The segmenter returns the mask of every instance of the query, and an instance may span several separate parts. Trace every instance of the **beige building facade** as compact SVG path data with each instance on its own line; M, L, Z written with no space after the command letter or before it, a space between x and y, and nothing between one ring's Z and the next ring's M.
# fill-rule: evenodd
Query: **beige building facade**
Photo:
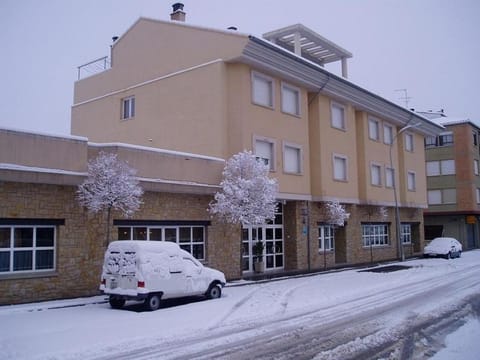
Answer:
M111 68L75 82L70 137L32 134L6 129L0 129L0 200L5 205L0 211L0 286L1 304L95 294L103 255L104 217L90 214L78 205L75 198L76 187L86 176L87 162L101 151L114 152L135 169L145 193L141 209L128 220L115 213L111 229L112 239L133 239L151 241L174 241L205 263L224 271L230 280L254 275L252 246L258 239L265 243L266 274L313 270L399 258L400 246L396 236L395 205L400 209L402 251L408 256L420 253L423 241L423 210L427 205L423 137L437 135L441 127L362 88L342 77L326 71L308 47L296 47L296 54L283 47L281 37L276 43L234 31L213 30L184 24L141 18L112 45ZM271 167L270 175L279 181L278 206L275 220L259 227L222 224L209 215L207 208L219 186L226 159L246 148ZM332 225L326 210L326 202L340 202L350 215L343 227ZM25 242L30 253L20 253L22 241L17 240L25 227L31 239ZM43 225L50 237L43 242L34 237L42 234ZM310 31L313 41L324 39ZM305 27L293 26L293 30L305 32ZM15 292L22 288L20 298Z

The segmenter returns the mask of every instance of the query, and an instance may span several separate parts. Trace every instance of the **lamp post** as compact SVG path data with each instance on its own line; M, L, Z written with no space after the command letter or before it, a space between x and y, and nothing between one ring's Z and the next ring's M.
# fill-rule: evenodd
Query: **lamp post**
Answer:
M416 124L408 125L401 128L393 138L389 145L389 149L390 167L393 171L392 186L394 194L395 208L396 237L397 241L397 245L398 257L402 260L400 261L405 261L405 257L403 249L403 244L401 239L400 226L401 226L396 187L396 172L393 166L392 153L393 144L394 144L400 134L407 130L411 128L421 126L421 122Z

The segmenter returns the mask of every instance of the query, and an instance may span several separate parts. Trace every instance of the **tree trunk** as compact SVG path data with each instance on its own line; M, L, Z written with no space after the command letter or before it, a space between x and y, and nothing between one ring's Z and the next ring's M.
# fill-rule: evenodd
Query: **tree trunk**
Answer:
M109 246L108 245L110 241L110 224L111 212L111 208L110 206L107 210L107 218L106 231L106 235L105 246Z

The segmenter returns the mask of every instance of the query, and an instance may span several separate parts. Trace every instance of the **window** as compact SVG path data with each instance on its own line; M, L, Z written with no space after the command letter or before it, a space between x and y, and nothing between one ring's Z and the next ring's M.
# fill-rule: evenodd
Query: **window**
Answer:
M331 106L331 123L332 127L343 130L346 130L345 110L344 106L337 103L332 103Z
M426 164L426 168L427 176L450 175L454 175L455 173L455 161L453 160L442 160L438 161L428 161Z
M429 205L437 205L442 203L442 191L440 190L429 190L427 194L427 200Z
M274 142L266 139L255 139L255 153L257 160L262 161L266 165L268 165L271 171L274 171L274 163L275 165L274 156Z
M322 225L318 227L319 233L319 238L318 236L319 244L319 251L332 251L334 248L334 229L333 225Z
M376 164L372 164L371 167L371 184L376 186L380 186L382 185L381 176L381 166Z
M267 76L254 72L252 74L252 101L256 104L273 108L274 104L274 83L273 79Z
M301 159L301 148L293 145L288 145L284 144L284 172L289 173L299 174L302 172Z
M415 191L416 189L416 175L414 172L410 172L410 170L407 175L407 189L410 191Z
M135 96L131 96L126 98L122 99L122 119L126 119L133 118L135 115Z
M362 224L362 238L363 246L366 247L383 246L388 245L389 241L388 230L388 225L381 223L379 224Z
M406 151L413 152L414 150L414 139L412 134L405 134L405 138L404 136L405 142L405 149Z
M474 146L478 146L478 134L475 130L472 134L473 136L473 144Z
M205 260L205 226L169 226L123 226L118 228L118 240L135 240L158 241L170 241L176 243L184 250L192 254L197 260Z
M444 189L432 190L428 190L427 195L428 205L454 204L456 203L456 189L452 188L453 189Z
M401 224L401 230L400 235L402 240L402 244L411 244L412 240L412 233L411 224Z
M437 137L431 136L425 138L425 147L427 148L445 146L450 146L452 145L454 141L452 132L446 132L441 134L441 135Z
M385 186L391 188L393 188L394 184L394 169L392 168L386 168L385 171Z
M369 137L370 139L378 141L380 139L379 134L379 121L373 118L369 118L368 124L369 126Z
M476 160L475 158L474 163L474 173L475 175L479 175L479 160Z
M453 143L453 134L452 132L449 132L441 134L438 138L437 145L438 146L445 146L452 145Z
M0 226L0 274L26 272L38 272L55 270L55 257L56 259L55 238L56 233L55 227L49 226Z
M286 113L298 116L300 115L300 91L298 88L282 83L281 89L282 101L282 111Z
M392 126L388 124L384 124L383 128L384 130L384 143L389 145L392 144L393 140L393 126Z
M426 136L424 142L425 140L425 146L426 148L433 147L437 146L437 138L434 136Z
M334 155L333 160L333 165L334 179L337 180L343 181L347 181L347 158L343 156L339 155Z
M477 188L476 190L476 194L477 204L480 204L480 188Z

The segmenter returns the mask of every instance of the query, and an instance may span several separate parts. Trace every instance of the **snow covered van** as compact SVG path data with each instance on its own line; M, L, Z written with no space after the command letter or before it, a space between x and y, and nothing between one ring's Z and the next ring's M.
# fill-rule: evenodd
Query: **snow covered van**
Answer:
M120 308L124 305L126 300L143 300L147 309L152 310L159 309L160 299L164 299L198 295L205 295L209 298L220 298L222 289L226 282L224 273L204 266L189 253L183 250L176 243L160 241L115 241L110 243L105 254L100 290L109 296L109 303L114 308Z

